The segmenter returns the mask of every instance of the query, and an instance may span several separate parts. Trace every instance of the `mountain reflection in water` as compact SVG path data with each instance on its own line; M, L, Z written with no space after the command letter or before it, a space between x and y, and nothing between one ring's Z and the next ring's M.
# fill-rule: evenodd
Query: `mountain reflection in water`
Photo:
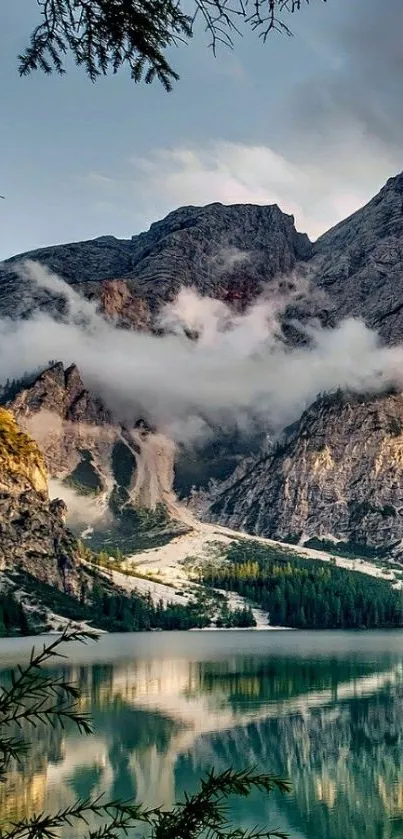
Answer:
M69 804L77 797L106 793L108 797L134 797L148 805L171 805L185 790L194 790L202 773L213 765L217 770L251 765L291 778L293 786L292 796L264 799L260 794L234 803L234 818L244 827L263 823L284 829L297 839L395 839L403 836L403 633L265 633L179 633L104 637L95 648L71 649L70 663L62 668L64 676L78 683L82 691L82 708L91 712L96 733L88 739L73 732L25 729L32 743L31 753L0 788L0 808L3 820ZM31 643L25 640L0 642L1 680L7 681L9 667L23 659Z

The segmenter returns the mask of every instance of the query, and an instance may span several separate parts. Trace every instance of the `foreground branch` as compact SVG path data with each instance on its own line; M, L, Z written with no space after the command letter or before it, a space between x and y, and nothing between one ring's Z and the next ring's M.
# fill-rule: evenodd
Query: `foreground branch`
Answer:
M54 71L64 74L64 57L70 52L78 66L82 66L92 81L109 72L115 73L123 66L128 67L133 81L151 83L156 77L168 91L179 77L166 58L167 50L181 43L187 43L192 37L196 20L202 20L214 54L220 43L232 48L235 35L239 35L243 24L252 28L265 41L273 30L292 34L285 18L309 4L310 0L193 0L193 12L191 3L185 3L186 12L182 7L183 0L37 0L40 10L41 20L31 35L29 46L19 58L19 71L22 76L39 69L48 74Z

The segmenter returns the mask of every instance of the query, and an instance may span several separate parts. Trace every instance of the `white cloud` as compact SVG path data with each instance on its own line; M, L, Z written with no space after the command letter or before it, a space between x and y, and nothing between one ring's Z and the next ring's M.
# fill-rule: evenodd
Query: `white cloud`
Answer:
M62 320L38 311L31 317L20 321L0 321L0 381L20 375L24 370L45 366L51 356L68 364L76 362L88 386L102 397L117 414L131 422L143 416L169 436L182 440L203 434L207 425L246 428L257 423L278 429L295 420L319 392L341 388L359 392L380 391L391 384L402 386L403 347L384 348L380 345L376 334L358 320L348 319L332 330L313 324L307 327L311 345L291 348L283 340L280 317L289 298L268 292L242 315L235 314L222 302L202 297L189 289L181 291L176 300L161 313L161 318L171 331L161 336L116 328L99 313L94 304L84 299L71 287L37 264L25 263L25 275L32 283L65 300L67 312ZM186 337L187 329L198 330L199 341L189 341Z
M88 182L98 197L119 203L141 228L181 205L202 205L215 202L226 204L250 203L263 205L277 203L283 211L294 215L297 228L314 239L368 201L390 175L395 174L397 166L391 154L380 142L366 136L358 123L345 133L342 126L323 142L323 137L310 135L307 147L301 147L294 141L293 150L284 155L265 145L245 144L216 140L202 147L188 144L183 146L151 151L149 156L131 159L124 177L118 178L92 173ZM140 222L139 205L143 208Z

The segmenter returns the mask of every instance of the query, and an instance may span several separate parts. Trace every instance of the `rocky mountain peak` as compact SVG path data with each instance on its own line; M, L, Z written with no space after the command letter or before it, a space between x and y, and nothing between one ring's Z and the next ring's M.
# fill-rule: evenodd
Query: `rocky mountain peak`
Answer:
M312 247L307 235L296 231L293 217L282 212L277 206L225 205L216 203L203 207L182 207L152 225L149 230L125 241L106 236L94 240L51 247L19 255L5 261L0 268L0 316L25 317L38 308L55 309L60 303L55 296L36 288L20 275L17 265L27 259L37 261L61 277L89 299L95 300L106 314L122 325L137 328L149 328L155 311L166 301L172 300L182 286L193 286L203 294L222 298L229 289L242 288L246 304L255 298L266 283L279 275L291 272L298 261L310 259Z
M99 399L90 393L84 385L78 367L73 364L66 368L58 361L41 373L32 383L23 384L16 396L7 403L7 407L11 410L22 428L36 440L43 454L48 472L51 477L63 478L73 474L81 462L88 463L87 470L94 489L100 489L108 483L109 457L112 441L118 432L114 425L111 413ZM94 460L94 467L88 462Z
M37 376L33 382L23 387L9 405L19 421L24 422L24 418L32 417L42 411L47 411L57 415L61 420L86 423L96 425L102 425L112 422L111 414L97 398L91 395L84 385L78 367L74 363L67 368L60 362L56 362Z
M363 319L367 325L377 330L387 344L402 342L403 333L403 173L389 180L378 194L362 208L320 237L314 245L314 255L311 261L312 279L326 294L331 301L338 320L351 316Z
M395 176L388 179L382 191L387 189L391 189L399 194L403 194L403 171Z
M75 515L75 520L84 526L91 520L91 525L103 531L107 525L119 527L122 515L136 520L135 508L155 510L161 507L170 509L170 514L175 518L175 496L172 488L175 450L175 444L143 420L123 425L113 419L106 407L84 387L79 370L74 364L66 368L60 363L54 363L31 383L26 385L8 405L24 430L34 438L41 450L50 477L57 480L55 486L58 493L67 493L72 504L74 492L86 497L87 520ZM130 531L130 521L125 530Z

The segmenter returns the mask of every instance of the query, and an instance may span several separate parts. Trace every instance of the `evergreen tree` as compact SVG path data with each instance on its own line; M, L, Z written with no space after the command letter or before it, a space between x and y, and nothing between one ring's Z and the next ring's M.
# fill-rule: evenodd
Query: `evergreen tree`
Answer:
M115 73L123 66L127 66L135 83L143 79L147 84L157 78L168 91L178 76L165 55L171 47L191 40L196 22L200 20L206 31L214 55L219 44L233 46L234 37L240 33L242 25L250 26L265 42L270 32L276 30L291 34L287 22L290 14L300 9L305 0L235 0L231 3L219 0L96 0L40 0L40 21L31 35L29 46L19 58L19 73L25 75L34 70L65 72L63 61L66 54L71 53L77 64L82 67L92 81L110 71Z
M378 579L362 573L350 571L325 562L308 560L295 554L291 557L283 548L272 548L244 541L230 546L227 555L227 562L219 567L215 566L204 568L201 579L206 585L237 592L263 608L269 613L271 624L305 628L366 628L403 626L402 599L401 593L393 589L387 580Z

